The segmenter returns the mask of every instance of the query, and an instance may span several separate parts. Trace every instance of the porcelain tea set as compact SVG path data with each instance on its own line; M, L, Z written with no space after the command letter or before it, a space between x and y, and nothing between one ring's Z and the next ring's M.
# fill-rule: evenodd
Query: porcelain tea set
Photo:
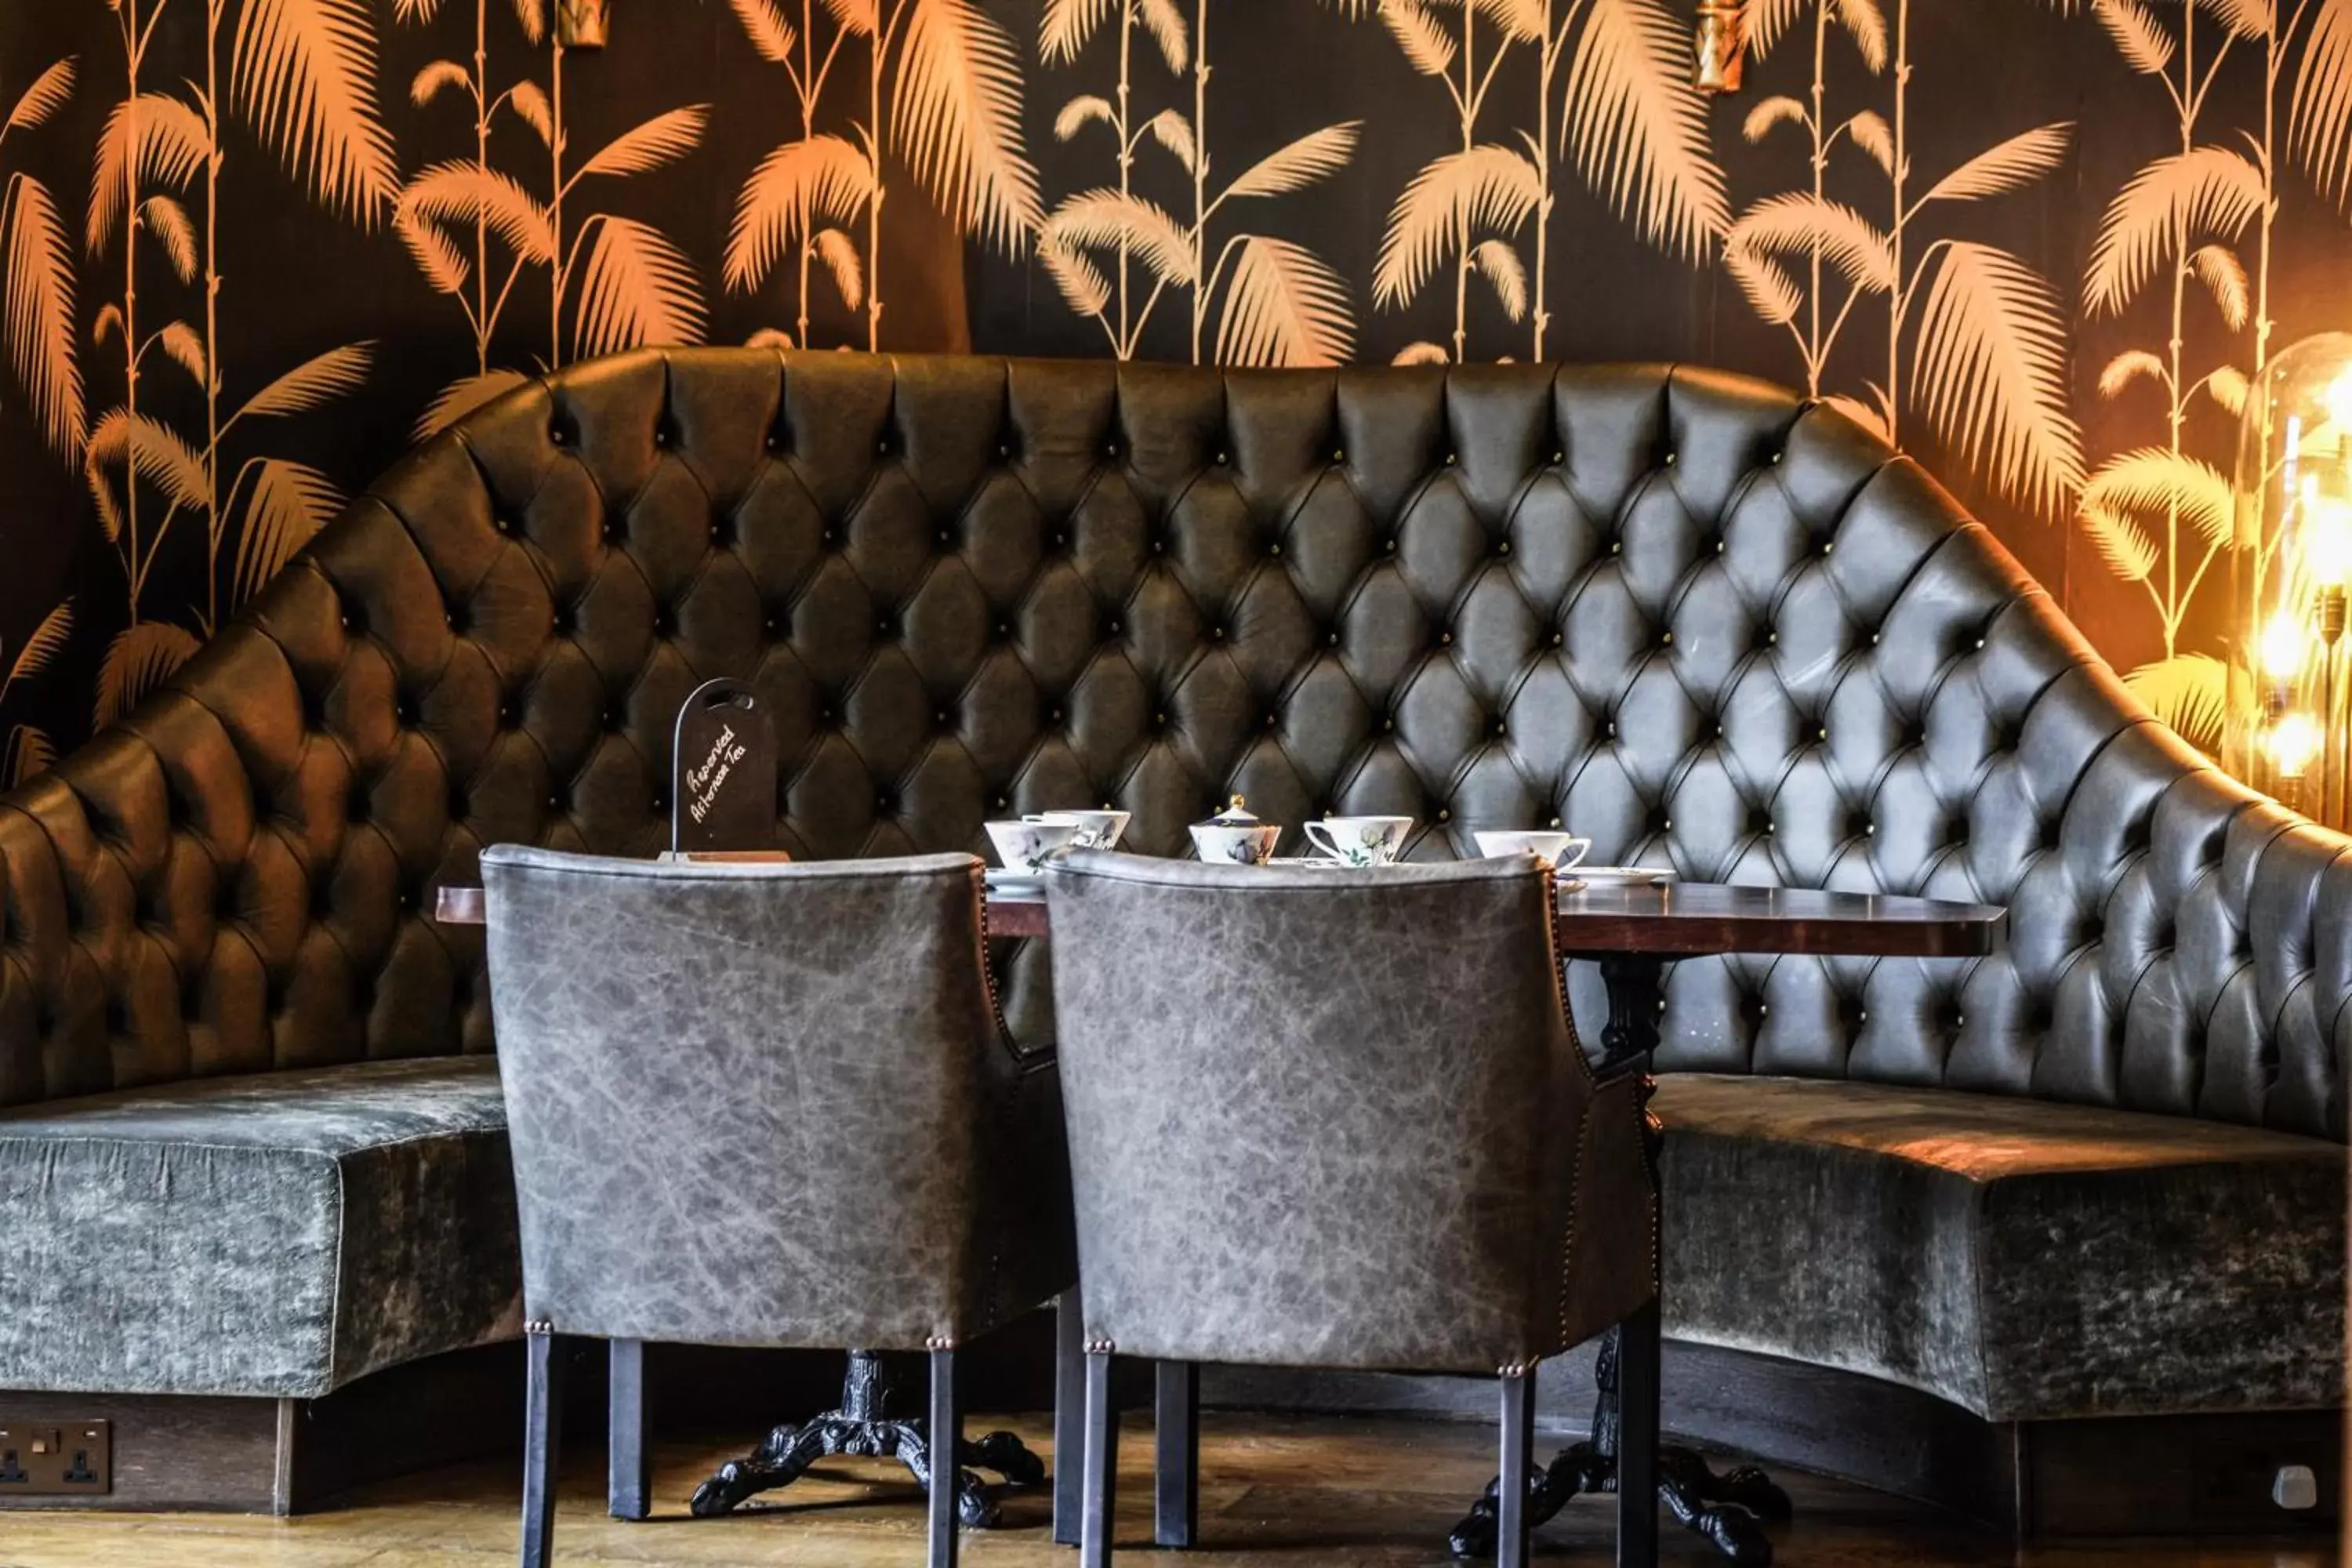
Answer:
M1273 855L1282 829L1247 812L1243 797L1235 795L1225 810L1189 829L1199 860L1244 865L1291 864L1336 868L1361 868L1392 864L1402 853L1416 819L1402 816L1330 816L1302 826L1316 854L1280 861ZM1012 876L1035 876L1054 854L1069 847L1115 848L1129 824L1129 812L1106 809L1045 812L984 825L1003 865ZM1532 853L1563 872L1579 866L1590 849L1591 841L1559 831L1496 830L1473 834L1481 855L1490 858Z

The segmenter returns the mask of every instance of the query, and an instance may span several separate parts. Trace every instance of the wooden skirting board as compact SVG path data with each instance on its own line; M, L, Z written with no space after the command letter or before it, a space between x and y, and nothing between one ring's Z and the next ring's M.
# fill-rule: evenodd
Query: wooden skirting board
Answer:
M1864 1377L1750 1353L1668 1341L1664 1366L1664 1415L1670 1435L1772 1465L1835 1477L1996 1525L2024 1540L2055 1537L2331 1531L2339 1519L2344 1458L2338 1412L1992 1424L1926 1394ZM113 1489L106 1496L0 1497L0 1509L207 1510L284 1514L310 1511L360 1483L518 1447L522 1366L518 1346L504 1344L391 1369L318 1401L0 1393L0 1423L113 1422ZM656 1347L647 1371L658 1428L670 1432L742 1430L747 1441L770 1425L830 1406L838 1390L839 1357L809 1352L740 1352ZM1417 1414L1435 1418L1493 1419L1493 1384L1484 1381L1209 1367L1202 1391L1208 1408ZM966 1359L966 1407L977 1410L1045 1409L1051 1389L1051 1317L1040 1314L973 1348ZM1540 1460L1583 1431L1592 1399L1591 1356L1580 1352L1545 1365L1539 1382ZM604 1358L595 1345L572 1346L568 1428L585 1440L601 1431ZM2320 1482L2319 1507L2289 1513L2271 1501L2272 1479L2285 1464L2307 1465ZM1148 1368L1128 1367L1122 1404L1149 1403Z

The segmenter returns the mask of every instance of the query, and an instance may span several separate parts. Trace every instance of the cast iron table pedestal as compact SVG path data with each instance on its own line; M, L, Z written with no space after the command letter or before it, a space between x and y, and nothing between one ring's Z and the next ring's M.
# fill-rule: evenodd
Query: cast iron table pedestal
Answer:
M726 1514L754 1496L789 1485L820 1458L836 1456L898 1459L927 1492L932 1487L925 1421L893 1419L887 1414L888 1382L883 1357L870 1352L851 1352L841 1406L803 1424L778 1425L748 1458L728 1463L694 1492L689 1510L696 1518ZM998 1522L999 1506L973 1470L990 1469L1015 1486L1035 1486L1045 1479L1045 1465L1013 1434L1001 1430L960 1445L955 1487L958 1519L964 1528L990 1529Z
M1742 1564L1769 1564L1773 1552L1759 1520L1787 1521L1793 1511L1788 1495L1756 1467L1743 1465L1718 1478L1698 1453L1684 1447L1660 1446L1655 1481L1660 1500L1681 1524L1707 1539L1724 1555ZM1529 1476L1528 1509L1531 1527L1549 1521L1573 1496L1617 1491L1621 1420L1621 1331L1612 1327L1601 1338L1595 1367L1597 1395L1589 1440L1572 1445L1543 1470ZM1645 954L1582 954L1598 960L1611 1008L1597 1070L1606 1078L1622 1071L1642 1071L1645 1142L1654 1169L1664 1130L1645 1107L1655 1088L1645 1065L1656 1044L1664 961ZM1496 1549L1498 1477L1452 1532L1448 1543L1458 1557L1490 1557Z

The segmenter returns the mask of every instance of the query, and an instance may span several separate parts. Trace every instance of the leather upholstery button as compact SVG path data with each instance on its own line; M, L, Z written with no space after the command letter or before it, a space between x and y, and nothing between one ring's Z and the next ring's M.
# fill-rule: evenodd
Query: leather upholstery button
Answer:
M1327 636L1327 646L1336 647L1339 645L1340 641L1339 634L1335 631Z
M1444 458L1444 466L1449 468L1457 466L1459 454L1450 451Z
M1398 540L1391 536L1385 542L1385 553L1394 554L1398 548Z
M1222 468L1228 467L1230 463L1230 454L1223 449L1215 454L1214 460L1215 466Z
M877 446L877 455L887 456L891 452L892 444L888 437L878 439Z
M1437 641L1441 647L1451 646L1454 640L1453 634L1449 631L1439 633Z
M1450 809L1440 809L1436 814L1436 820L1441 823L1448 823L1452 820Z
M1012 456L1012 448L1010 443L1000 443L997 449L997 454L1000 458L1009 460Z
M1221 625L1212 628L1211 634L1213 640L1222 642L1226 638L1226 628Z
M1345 448L1341 448L1333 450L1331 461L1334 465L1343 464L1347 461Z

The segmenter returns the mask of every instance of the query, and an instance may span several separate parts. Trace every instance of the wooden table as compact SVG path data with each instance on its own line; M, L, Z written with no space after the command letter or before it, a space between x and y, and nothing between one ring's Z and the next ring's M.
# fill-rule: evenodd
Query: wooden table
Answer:
M1996 947L2007 919L2002 908L1892 896L1668 881L1665 885L1570 885L1559 900L1556 931L1561 952L1598 965L1610 1005L1597 1065L1603 1075L1646 1069L1657 1043L1664 971L1676 959L1732 954L1943 958L1981 957ZM1600 1394L1590 1440L1572 1446L1530 1480L1529 1518L1540 1524L1577 1493L1654 1487L1669 1511L1737 1563L1769 1563L1772 1552L1757 1520L1788 1517L1789 1499L1759 1470L1744 1466L1718 1478L1692 1449L1659 1447L1657 1474L1646 1474L1659 1423L1659 1368L1646 1356L1627 1362L1618 1330L1604 1336L1597 1370ZM1045 896L1033 886L990 889L987 925L992 936L1050 938ZM1491 1555L1496 1537L1496 1489L1493 1485L1452 1535L1458 1556ZM485 918L481 889L444 887L438 896L437 918L448 923L481 923ZM1620 1542L1620 1562L1655 1561L1655 1515L1644 1515L1650 1534Z

